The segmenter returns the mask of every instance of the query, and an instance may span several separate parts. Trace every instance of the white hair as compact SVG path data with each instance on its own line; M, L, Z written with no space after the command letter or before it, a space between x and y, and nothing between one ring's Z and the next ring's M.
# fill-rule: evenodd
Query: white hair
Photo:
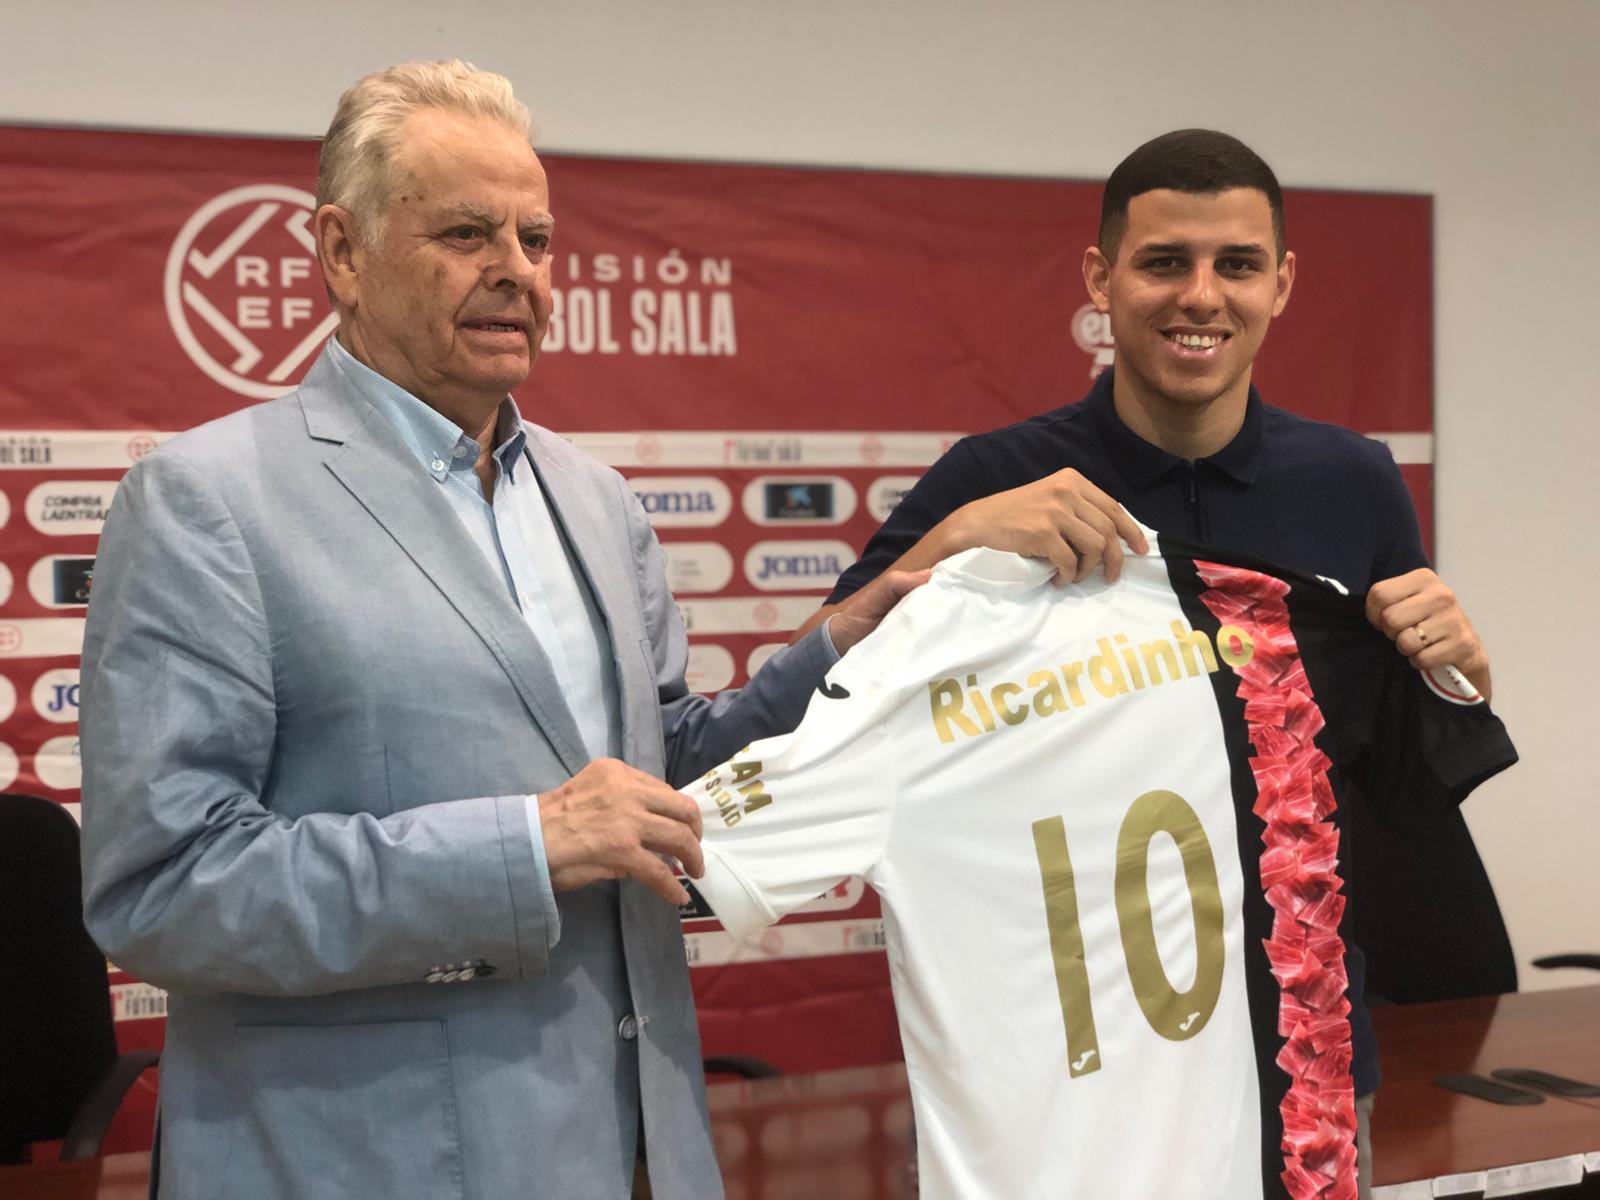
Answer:
M362 240L370 245L380 237L387 208L396 188L394 156L404 124L413 113L430 108L499 121L533 144L534 130L529 110L515 97L508 79L458 60L401 63L360 79L343 94L320 148L316 204L334 204L354 214Z

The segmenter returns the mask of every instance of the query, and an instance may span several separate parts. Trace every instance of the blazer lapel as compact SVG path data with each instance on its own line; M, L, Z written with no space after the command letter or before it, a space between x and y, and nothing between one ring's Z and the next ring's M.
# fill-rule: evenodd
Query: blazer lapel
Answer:
M639 696L630 696L630 689L639 686L638 672L628 670L628 664L638 662L637 645L644 636L643 628L626 618L637 610L637 593L626 573L636 568L630 549L621 559L618 555L616 537L607 535L618 523L597 512L583 485L550 451L545 439L552 436L538 427L526 426L529 434L527 449L552 510L577 559L608 628L619 695L625 760L635 761L635 733L628 715L637 709ZM653 690L649 703L654 706Z
M417 463L380 414L339 387L308 388L310 376L301 389L310 435L344 443L325 460L328 468L443 595L483 641L512 682L527 709L567 769L575 775L589 759L575 720L563 701L549 659L508 596L504 585L469 542L454 512L431 480L420 478Z

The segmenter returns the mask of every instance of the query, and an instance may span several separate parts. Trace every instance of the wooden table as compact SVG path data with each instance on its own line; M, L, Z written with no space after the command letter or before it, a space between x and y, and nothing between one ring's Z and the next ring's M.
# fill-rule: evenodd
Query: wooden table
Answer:
M1534 1068L1600 1084L1600 986L1374 1009L1383 1078L1373 1122L1375 1183L1388 1186L1450 1178L1460 1191L1440 1193L1470 1195L1488 1185L1492 1171L1499 1186L1507 1185L1516 1173L1504 1169L1515 1165L1565 1162L1540 1169L1548 1179L1582 1177L1584 1164L1573 1156L1591 1155L1588 1182L1600 1193L1600 1100L1564 1100L1552 1096L1537 1106L1502 1106L1453 1093L1430 1084L1435 1076L1450 1073L1488 1074L1496 1068ZM1395 1189L1377 1200L1407 1200L1435 1195L1432 1186Z
M1518 1168L1551 1183L1588 1168L1586 1185L1600 1196L1600 1101L1549 1100L1537 1106L1506 1107L1462 1097L1430 1085L1433 1075L1529 1066L1600 1083L1600 986L1376 1010L1374 1016L1382 1052L1383 1083L1373 1125L1378 1200L1410 1200L1439 1195L1472 1196L1514 1182ZM895 1065L713 1085L707 1090L713 1133L730 1200L910 1200L915 1194L910 1163L911 1112L904 1065ZM83 1162L0 1169L0 1200L144 1200L150 1156L132 1153Z

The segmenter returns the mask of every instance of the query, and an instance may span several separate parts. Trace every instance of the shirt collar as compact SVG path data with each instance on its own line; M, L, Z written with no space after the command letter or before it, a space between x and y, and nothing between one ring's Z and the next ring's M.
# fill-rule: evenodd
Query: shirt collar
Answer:
M412 454L435 480L443 482L452 471L472 470L481 447L456 424L401 387L358 360L335 337L329 339L329 358L353 388L387 420ZM528 437L514 402L509 395L501 403L496 421L494 455L508 478L514 478L515 466L520 459Z
M1096 379L1086 401L1095 428L1112 461L1132 486L1139 489L1146 488L1185 461L1140 437L1127 426L1116 412L1113 399L1113 369L1107 367ZM1244 421L1239 431L1230 442L1214 454L1196 461L1211 466L1240 483L1251 484L1258 474L1262 436L1262 402L1253 384L1249 390Z

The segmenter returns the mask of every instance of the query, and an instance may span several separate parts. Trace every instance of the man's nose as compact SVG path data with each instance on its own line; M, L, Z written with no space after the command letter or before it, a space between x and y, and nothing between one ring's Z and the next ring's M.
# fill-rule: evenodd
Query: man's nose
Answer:
M539 263L543 258L543 251L530 251L515 234L507 238L498 239L495 244L497 252L489 266L487 274L490 288L525 292L533 287L538 275Z
M1195 266L1186 279L1179 300L1180 305L1186 312L1211 314L1216 312L1221 303L1221 294L1216 274L1209 264L1202 263Z

